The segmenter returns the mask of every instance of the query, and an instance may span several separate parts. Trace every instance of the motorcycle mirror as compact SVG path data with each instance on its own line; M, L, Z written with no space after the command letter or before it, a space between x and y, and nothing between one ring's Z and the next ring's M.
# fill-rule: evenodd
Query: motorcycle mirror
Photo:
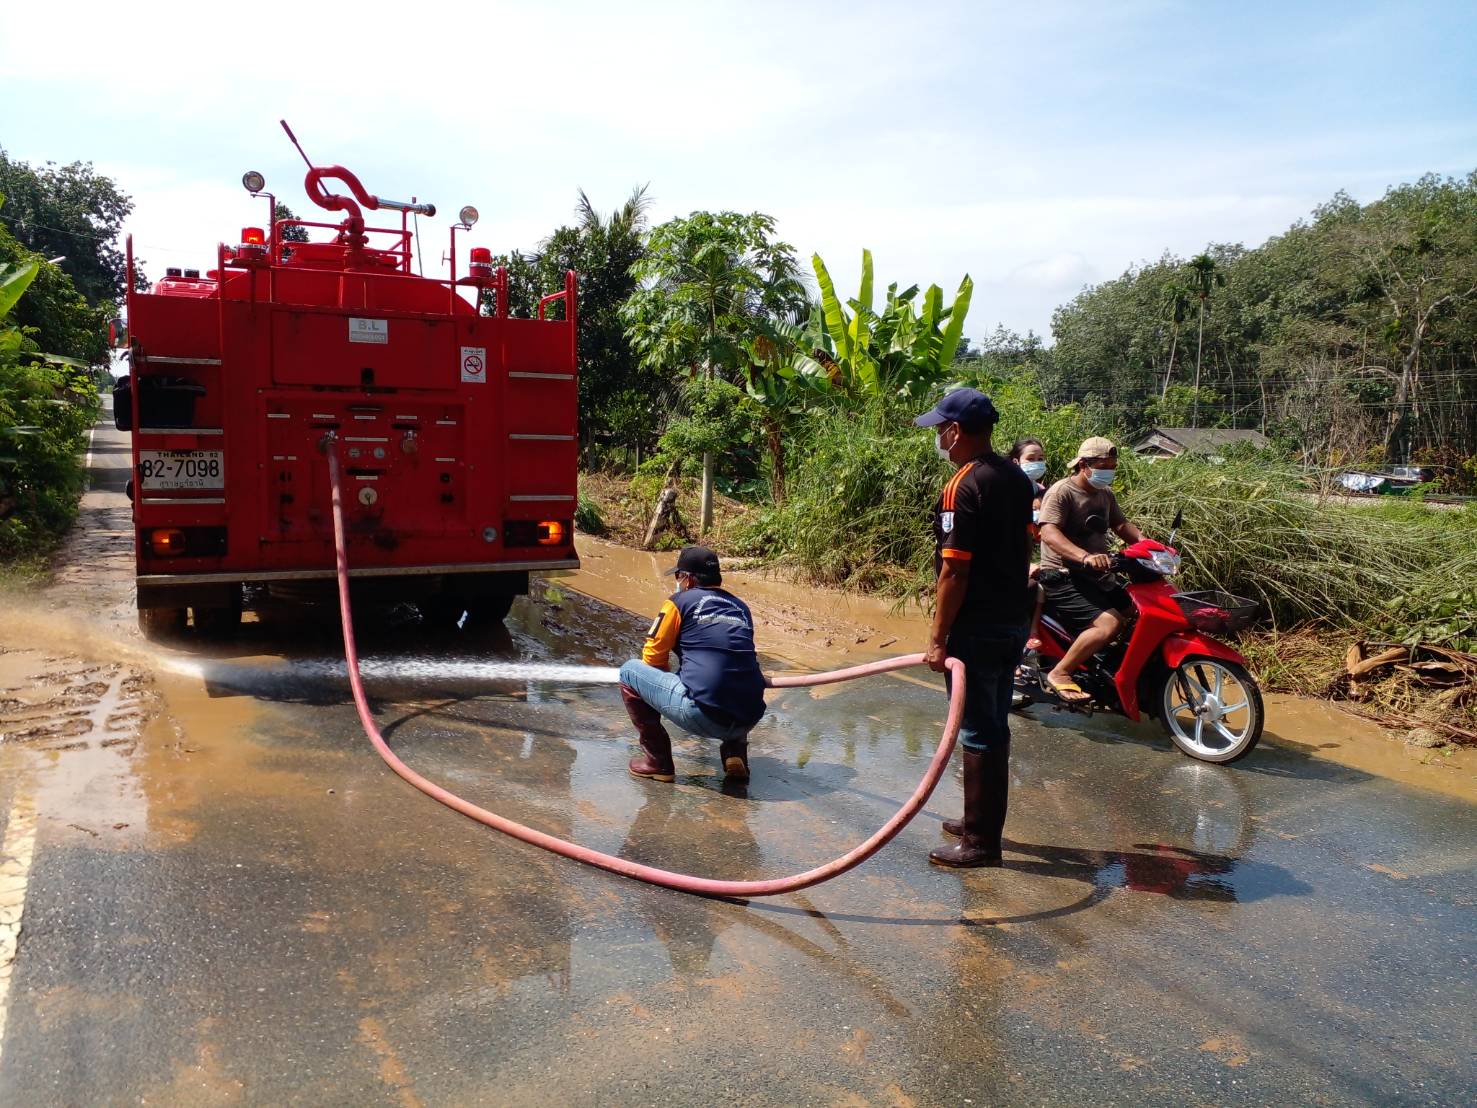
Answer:
M1183 509L1178 509L1174 517L1171 526L1171 531L1178 531L1182 525L1183 521Z
M1108 524L1106 518L1099 514L1095 513L1086 517L1084 523L1088 530L1094 533L1105 534L1108 530Z

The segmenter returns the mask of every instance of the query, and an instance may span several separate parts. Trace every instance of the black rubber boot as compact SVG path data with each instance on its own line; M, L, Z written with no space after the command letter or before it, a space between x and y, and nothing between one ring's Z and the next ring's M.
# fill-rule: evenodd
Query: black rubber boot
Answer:
M734 780L747 781L750 775L748 763L748 744L746 740L733 740L720 743L720 757L723 764L725 778Z
M675 778L675 770L672 758L670 737L663 727L661 715L643 700L635 690L622 683L620 689L623 701L629 716L635 726L643 753L629 762L628 769L632 776L671 783Z
M959 837L959 842L930 851L930 861L936 864L956 868L998 867L1002 864L1001 842L1008 798L1008 750L998 752L978 753L966 750L962 753L964 784L964 813L962 821L945 821L944 830Z

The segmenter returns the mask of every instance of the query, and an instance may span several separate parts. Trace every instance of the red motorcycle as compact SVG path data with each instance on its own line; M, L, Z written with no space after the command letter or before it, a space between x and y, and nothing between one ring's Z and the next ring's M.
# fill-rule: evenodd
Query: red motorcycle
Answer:
M1177 592L1168 581L1179 570L1180 558L1175 548L1146 538L1113 555L1113 571L1123 576L1135 609L1129 630L1086 661L1073 677L1090 700L1068 704L1052 690L1043 677L1064 655L1074 637L1052 617L1049 598L1041 619L1039 651L1027 653L1017 677L1017 706L1040 702L1084 711L1116 711L1137 722L1145 713L1157 717L1175 746L1194 759L1225 764L1245 756L1257 745L1263 730L1264 712L1259 686L1248 671L1245 658L1212 635L1238 631L1250 624L1258 604L1221 591Z

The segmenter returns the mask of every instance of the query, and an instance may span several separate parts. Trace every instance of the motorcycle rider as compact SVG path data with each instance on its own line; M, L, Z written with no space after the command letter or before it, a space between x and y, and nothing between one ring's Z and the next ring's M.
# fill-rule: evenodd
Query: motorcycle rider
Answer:
M1033 437L1025 437L1015 441L1007 457L1016 463L1031 480L1033 488L1032 519L1030 530L1033 540L1039 539L1039 515L1042 499L1047 491L1042 481L1047 469L1045 449L1040 439ZM1045 597L1037 576L1040 565L1033 563L1030 568L1031 589L1033 596L1033 611L1026 651L1034 651L1040 648L1040 617Z
M1073 675L1082 662L1114 639L1125 626L1133 605L1125 589L1111 576L1108 531L1114 532L1126 543L1138 542L1143 536L1139 528L1126 518L1111 490L1117 470L1117 447L1106 437L1090 437L1081 444L1067 477L1055 483L1043 497L1039 517L1042 545L1041 569L1066 572L1045 573L1048 610L1077 638L1045 679L1061 699L1071 705L1091 699L1076 683Z

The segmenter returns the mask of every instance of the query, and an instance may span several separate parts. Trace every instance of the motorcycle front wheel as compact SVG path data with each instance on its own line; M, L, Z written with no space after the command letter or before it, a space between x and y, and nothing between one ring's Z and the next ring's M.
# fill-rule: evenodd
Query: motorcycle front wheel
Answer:
M1189 657L1169 674L1162 690L1160 720L1172 742L1185 754L1202 761L1224 765L1242 758L1256 746L1262 734L1264 718L1263 704L1258 684L1241 664L1199 655Z

